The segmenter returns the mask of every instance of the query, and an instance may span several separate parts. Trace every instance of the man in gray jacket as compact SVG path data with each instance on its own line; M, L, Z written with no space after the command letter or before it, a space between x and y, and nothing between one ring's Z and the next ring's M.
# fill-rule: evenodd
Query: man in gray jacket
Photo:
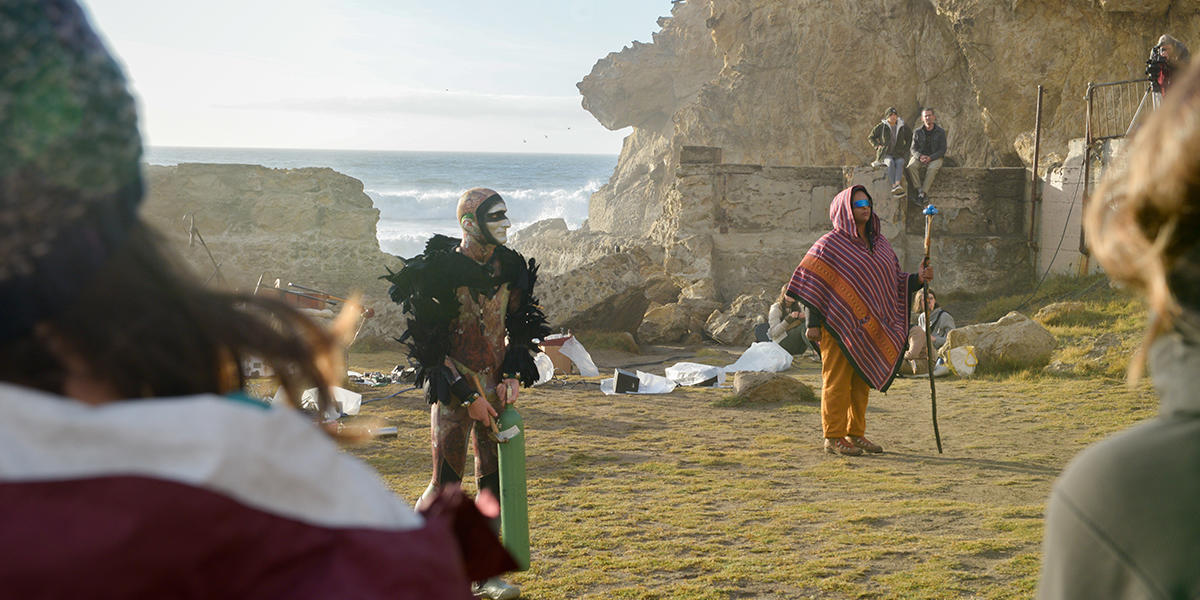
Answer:
M914 181L921 182L916 200L918 204L925 204L926 197L938 171L942 165L947 143L946 133L944 129L936 124L936 116L933 108L927 107L922 110L922 126L913 133L911 149L911 157L907 165L907 170ZM926 173L923 183L920 177L920 170L923 165L926 169Z

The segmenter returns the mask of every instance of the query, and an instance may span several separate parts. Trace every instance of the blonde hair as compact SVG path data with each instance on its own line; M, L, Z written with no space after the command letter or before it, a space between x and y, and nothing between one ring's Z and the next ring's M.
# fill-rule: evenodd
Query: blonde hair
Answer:
M915 313L923 313L924 309L922 304L925 294L925 287L914 292L912 297L910 306L912 311ZM928 294L934 298L934 307L940 306L937 301L937 292L931 288L928 290Z
M1200 266L1200 256L1194 254L1200 234L1200 73L1198 64L1173 86L1160 107L1137 133L1128 149L1125 162L1110 170L1089 202L1084 218L1088 246L1112 280L1127 285L1145 295L1150 311L1150 318L1144 342L1130 363L1129 380L1134 383L1143 372L1147 350L1155 339L1170 328L1181 313L1180 293L1185 292L1184 305L1191 304L1193 309L1200 307L1193 292L1200 282L1192 273L1184 273L1181 268Z

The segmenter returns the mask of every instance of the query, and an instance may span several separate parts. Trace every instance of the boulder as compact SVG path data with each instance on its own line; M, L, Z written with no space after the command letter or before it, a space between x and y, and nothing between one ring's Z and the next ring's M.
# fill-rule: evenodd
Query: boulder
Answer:
M717 293L715 285L711 278L703 278L685 287L681 290L680 297L684 299L713 300L717 300Z
M553 236L565 234L570 230L564 218L551 218L538 221L512 233L509 237L509 244L518 245L524 240L536 238L542 236Z
M723 344L742 346L749 346L754 340L754 327L757 323L764 322L771 303L775 299L765 291L761 291L757 294L745 294L736 298L726 312L714 311L706 321L704 329L711 338Z
M702 333L707 317L720 306L714 301L687 299L677 302L652 308L647 311L637 332L637 338L643 344L668 344L688 341L695 339L692 334Z
M1081 314L1087 310L1085 303L1076 301L1068 301L1049 304L1038 311L1034 316L1034 320L1047 325L1054 325L1059 323L1073 315Z
M647 287L646 292L647 299L654 305L663 305L675 303L680 297L680 287L674 280L668 279L661 279Z
M987 369L999 366L1030 367L1035 366L1039 367L1046 364L1055 348L1057 339L1041 325L1018 312L1011 312L996 322L978 324L954 329L949 332L943 353L960 346L974 346L981 367Z
M543 275L538 281L537 296L552 327L582 330L637 332L650 302L645 291L670 279L662 269L651 261L646 252L637 247L627 251L606 255L583 266L559 275Z
M743 402L752 403L794 402L813 402L817 401L816 395L810 386L792 377L775 373L747 372L738 372L733 376L734 392L735 396Z

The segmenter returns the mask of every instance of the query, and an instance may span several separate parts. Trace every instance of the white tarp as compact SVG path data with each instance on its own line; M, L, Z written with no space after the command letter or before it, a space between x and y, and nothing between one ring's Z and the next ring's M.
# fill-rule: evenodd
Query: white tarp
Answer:
M533 385L540 385L552 379L554 374L554 366L552 361L548 355L544 352L539 352L535 357L534 362L538 369L539 376L537 380Z
M600 373L587 350L584 347L577 339L572 336L567 341L562 344L559 351L573 361L582 376L589 377L598 376Z
M671 392L676 386L675 382L665 377L652 374L640 371L636 371L636 375L638 379L638 392L629 392L627 393L645 394L663 394ZM617 374L614 370L614 377L602 380L600 386L603 393L607 395L611 395L615 394Z
M361 405L362 395L358 393L333 385L332 390L333 401L323 416L325 420L334 420L343 415L358 415ZM306 389L302 394L300 404L300 409L313 410L318 409L317 394L317 387ZM286 403L286 393L281 386L270 403L276 405Z
M692 386L716 378L716 385L724 384L725 378L725 370L719 367L690 362L679 362L665 369L665 376L681 386Z
M724 368L725 374L743 371L777 372L786 370L791 367L793 358L792 354L775 342L755 342L732 364Z

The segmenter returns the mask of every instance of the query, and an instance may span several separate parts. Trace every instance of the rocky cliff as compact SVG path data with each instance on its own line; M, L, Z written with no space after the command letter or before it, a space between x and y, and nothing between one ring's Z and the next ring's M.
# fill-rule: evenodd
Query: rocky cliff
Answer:
M378 279L386 267L397 268L400 260L381 251L375 234L379 213L358 180L326 168L273 169L255 165L206 164L183 164L175 166L146 166L148 194L141 211L145 219L157 227L203 279L250 293L262 275L266 286L278 279L340 295L362 292L364 304L376 310L376 317L367 320L359 339L387 339L403 330L397 307L386 298L387 284ZM220 277L215 276L214 264L198 241L189 245L189 215L219 266Z
M758 0L690 0L678 3L650 44L636 44L602 58L579 84L584 107L609 129L633 126L612 179L593 196L589 212L591 229L636 237L648 233L659 218L684 144L721 147L725 162L785 166L867 164L874 156L866 137L887 106L896 106L906 121L916 124L921 106L933 106L948 134L949 156L962 167L1020 166L1029 161L1037 84L1044 85L1042 161L1065 155L1069 138L1082 137L1087 83L1141 78L1148 49L1166 31L1189 43L1200 42L1200 5L1182 0L863 0L837 2Z

